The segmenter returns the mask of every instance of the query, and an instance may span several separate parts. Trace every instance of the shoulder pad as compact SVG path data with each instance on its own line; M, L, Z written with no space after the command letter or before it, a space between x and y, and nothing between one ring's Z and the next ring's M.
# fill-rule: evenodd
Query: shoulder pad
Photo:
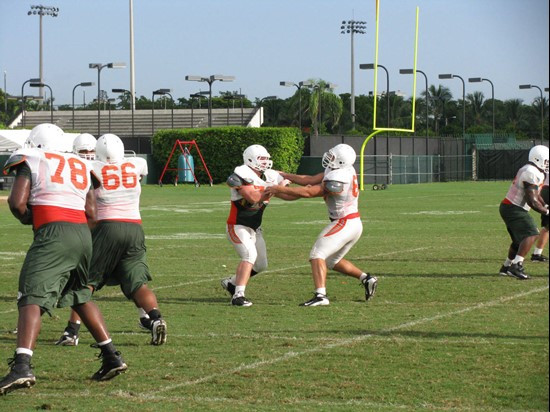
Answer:
M340 193L343 191L344 187L344 183L336 181L329 180L324 182L324 186L326 191L333 193Z
M274 185L278 184L284 180L282 176L277 171L270 169L268 169L264 171L264 173L265 181L269 184Z
M226 182L229 187L237 189L241 187L244 183L243 181L237 174L233 173L227 178Z
M26 158L27 158L25 154L21 153L14 153L6 162L3 167L3 172L6 176L8 174L13 170L11 169L22 163L25 162Z
M334 181L346 183L350 181L350 175L349 171L344 168L345 169L334 169L327 173L325 171L325 177L324 175L323 181Z

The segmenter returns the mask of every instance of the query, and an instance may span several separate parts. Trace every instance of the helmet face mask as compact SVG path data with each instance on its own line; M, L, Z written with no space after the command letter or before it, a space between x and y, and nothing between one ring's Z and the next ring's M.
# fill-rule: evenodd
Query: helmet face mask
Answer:
M257 171L262 172L272 167L273 163L270 155L264 147L260 145L252 145L247 147L243 153L244 164Z
M549 171L549 151L548 147L541 145L537 145L532 148L529 152L529 156L528 161L534 164L538 168L546 173L550 172Z
M346 144L339 144L334 147L327 152L324 153L322 160L322 166L326 168L337 169L347 167L353 165L356 159L356 154L353 148Z
M73 153L74 153L87 160L95 160L95 154L96 140L94 136L88 133L84 133L79 135L75 139L73 143Z
M111 134L105 134L98 139L96 145L95 150L96 158L101 161L107 163L116 163L122 161L124 158L124 147L123 143L117 135Z
M28 148L38 148L43 150L64 151L69 151L67 138L62 129L55 125L48 123L44 123L34 127L31 131L23 147Z

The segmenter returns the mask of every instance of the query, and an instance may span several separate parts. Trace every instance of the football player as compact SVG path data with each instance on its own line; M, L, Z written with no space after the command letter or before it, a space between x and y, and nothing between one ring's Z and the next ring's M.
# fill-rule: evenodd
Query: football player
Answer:
M77 312L96 341L101 352L102 366L91 378L98 381L108 380L125 371L127 366L111 340L99 309L91 300L91 290L88 286L88 272L92 249L92 240L87 222L96 219L96 205L94 191L90 189L93 180L89 164L70 152L70 143L60 128L52 124L41 124L32 129L26 142L26 148L14 152L4 166L4 174L16 170L16 177L8 202L11 212L21 223L33 226L34 240L27 253L19 277L18 306L19 311L18 322L17 345L14 356L9 362L10 372L0 380L0 394L34 385L36 380L30 363L41 326L41 315L46 312L50 314L53 308L69 306Z
M546 264L549 260L548 257L543 255L542 253L548 241L549 235L549 215L541 215L541 228L539 237L537 239L533 253L531 256L531 261L535 263L541 262ZM550 173L546 172L545 180L543 186L540 191L540 195L542 199L543 204L547 205L550 204L549 195L549 175Z
M356 159L356 154L352 147L346 144L338 144L323 155L322 162L325 171L316 175L298 175L281 172L282 177L301 186L289 187L275 186L267 188L266 192L279 197L283 194L304 198L323 197L327 206L330 222L321 232L311 250L309 257L315 289L313 298L303 303L302 306L321 306L330 304L326 291L327 269L332 269L343 274L357 278L365 288L365 299L368 300L374 296L377 286L377 278L363 271L344 258L353 245L360 239L363 227L358 210L358 199L359 193L356 174L353 165Z
M529 275L525 274L523 262L525 257L539 236L539 231L528 211L532 208L543 216L548 216L549 210L540 196L539 191L549 170L549 150L546 146L538 145L529 150L528 163L519 169L505 197L501 203L499 209L500 214L505 224L512 241L508 251L508 256L500 270L500 274L504 276L511 276L521 280L529 279Z
M266 269L268 264L266 246L261 226L264 211L268 204L271 196L265 193L265 188L273 185L288 184L279 173L271 169L272 165L271 156L263 146L255 144L246 148L243 153L244 164L235 168L233 173L228 177L227 181L231 194L231 206L226 228L226 236L237 252L241 259L234 276L221 280L222 287L232 295L231 304L235 306L248 307L252 305L251 301L245 297L245 290L250 277L255 275Z
M124 158L124 143L115 134L105 134L99 138L95 146L95 161L92 162L93 172L101 184L95 191L97 206L97 226L92 230L93 251L90 269L90 283L97 291L105 285L119 285L125 296L134 302L140 313L140 324L151 331L151 345L161 345L165 343L167 326L159 311L157 298L146 283L152 280L146 260L145 239L139 209L141 190L140 180L148 173L146 160L138 157ZM56 344L64 346L76 346L78 342L78 317L73 313L66 329Z

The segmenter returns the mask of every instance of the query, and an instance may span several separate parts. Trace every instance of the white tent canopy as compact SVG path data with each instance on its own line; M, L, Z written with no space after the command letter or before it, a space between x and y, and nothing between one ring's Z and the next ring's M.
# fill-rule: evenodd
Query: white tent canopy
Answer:
M30 130L0 130L0 152L11 152L18 149L22 147L27 138L30 133ZM77 133L65 133L73 139L79 134Z

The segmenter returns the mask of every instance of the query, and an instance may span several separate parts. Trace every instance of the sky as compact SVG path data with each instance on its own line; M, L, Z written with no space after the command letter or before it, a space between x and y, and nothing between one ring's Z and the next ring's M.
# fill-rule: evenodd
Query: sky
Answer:
M244 94L251 100L274 95L280 98L289 98L297 89L279 86L280 81L298 82L310 79L321 79L337 85L336 94L351 93L351 35L341 33L341 21L353 19L367 22L366 33L354 35L355 95L367 94L374 89L374 70L359 70L359 64L375 62L376 0L133 0L134 18L135 95L151 98L153 89L168 88L175 99L209 89L207 84L184 80L186 75L209 76L213 74L235 76L235 82L213 82L213 95L228 91ZM413 67L416 7L419 11L417 68L427 74L429 85L448 87L456 100L462 99L462 83L459 78L438 79L440 73L456 74L465 80L465 95L479 91L491 99L492 89L490 82L468 83L469 77L482 77L493 83L495 99L521 99L528 105L541 94L537 89L519 90L519 84L533 84L544 90L549 84L549 0L380 0L378 62L388 70L390 91L400 91L408 98L413 92L413 75L399 75L399 69ZM126 69L102 69L101 74L101 89L108 91L109 97L116 97L111 88L130 89L130 59L129 0L47 0L43 3L21 0L0 0L0 87L12 95L20 95L23 82L39 75L39 16L26 14L32 5L59 7L59 16L43 16L43 79L52 89L56 104L71 104L73 87L81 82L96 82L96 86L76 88L75 103L90 102L97 94L97 69L89 69L88 63L125 62ZM382 69L378 75L378 92L386 90L386 74ZM425 90L425 78L418 73L416 96ZM26 85L24 95L39 93Z

